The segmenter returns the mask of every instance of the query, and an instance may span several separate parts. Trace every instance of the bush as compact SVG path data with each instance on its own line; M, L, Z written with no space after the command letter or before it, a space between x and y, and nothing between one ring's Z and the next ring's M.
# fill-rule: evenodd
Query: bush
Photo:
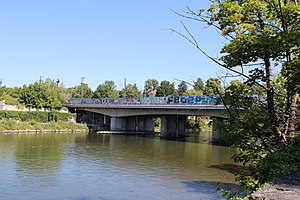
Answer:
M62 113L55 111L48 112L36 111L30 111L26 112L18 111L9 111L1 110L0 113L0 119L10 119L12 120L25 122L34 121L44 123L51 121L67 121L72 118L75 118L75 114L67 113Z
M5 102L5 104L10 105L19 105L20 104L17 98L14 98L6 94L4 94L0 96L0 100L4 100Z
M268 155L265 159L261 160L261 161L255 169L253 169L254 175L258 178L260 182L268 182L278 177L284 176L289 174L300 170L300 136L299 136L295 138L295 140L290 144L282 144L279 149L275 152Z

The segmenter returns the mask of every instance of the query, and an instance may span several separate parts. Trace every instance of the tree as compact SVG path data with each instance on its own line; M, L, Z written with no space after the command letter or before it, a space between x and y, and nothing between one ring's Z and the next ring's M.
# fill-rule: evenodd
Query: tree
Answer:
M205 88L204 85L204 84L201 78L198 78L194 83L194 84L193 88L197 91L202 91L203 92Z
M144 95L147 96L148 96L149 93L154 91L157 90L158 86L159 86L159 82L155 79L149 79L145 81L144 90Z
M119 94L117 90L116 91L116 86L114 82L115 81L110 81L106 80L104 83L99 85L95 91L93 97L98 98L115 98L119 97Z
M21 103L22 103L26 106L34 108L42 108L57 109L61 109L64 105L69 97L67 92L65 88L62 83L58 84L54 81L48 78L47 77L46 81L36 81L35 83L27 85L23 85L22 89L21 90L19 99Z
M188 87L185 81L181 81L179 85L178 84L178 88L177 91L178 95L183 95L187 92L188 88Z
M168 81L164 80L165 81L161 81L160 85L157 89L157 96L170 96L174 95L175 91L175 88L174 83L172 83Z
M240 76L246 81L240 84L235 83L226 89L223 103L230 105L227 113L232 117L227 121L223 121L222 127L230 142L239 148L240 152L235 155L235 161L250 165L250 176L244 175L239 177L240 183L244 184L250 194L267 180L262 172L257 170L266 163L270 157L277 154L282 147L294 143L293 138L296 126L297 104L300 83L299 79L300 23L300 5L298 0L214 0L208 11L203 9L198 12L188 11L190 15L183 17L206 23L210 26L216 28L228 41L221 50L222 56L218 61L203 51L185 25L188 36L181 35L214 62L224 68ZM274 81L275 75L273 68L280 67L282 77L281 84L284 90L279 95ZM263 88L258 91L254 86ZM275 102L281 98L282 103ZM272 170L264 170L265 174ZM264 98L254 98L258 95ZM284 174L279 172L276 176ZM278 171L282 172L279 166Z
M122 97L141 97L142 95L142 93L138 88L136 84L128 84L127 83L126 88L124 88L119 92L119 96Z
M205 95L210 96L219 96L221 92L222 94L223 92L223 90L221 86L221 81L217 78L210 78L206 81L205 90Z
M189 89L191 90L187 90L185 94L188 96L203 96L203 92L201 91L200 91L193 89Z
M89 84L83 83L82 85L74 86L76 87L69 88L69 93L70 93L72 98L81 98L82 94L81 94L83 91L83 98L89 98L93 97L93 93L92 89L87 85Z
M5 100L5 103L11 105L18 105L19 103L19 98L21 90L21 88L17 87L11 88L5 87L7 86L4 86L0 87L0 101L3 100Z

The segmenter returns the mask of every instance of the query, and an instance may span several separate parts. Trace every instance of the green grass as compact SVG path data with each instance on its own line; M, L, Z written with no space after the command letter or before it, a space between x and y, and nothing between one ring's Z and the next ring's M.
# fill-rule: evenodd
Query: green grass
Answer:
M9 120L0 120L0 131L11 130L65 130L69 129L76 130L78 129L83 130L88 130L87 126L84 124L79 124L72 122L62 122L64 121L56 122L50 122L44 123L33 121L25 122L8 119Z

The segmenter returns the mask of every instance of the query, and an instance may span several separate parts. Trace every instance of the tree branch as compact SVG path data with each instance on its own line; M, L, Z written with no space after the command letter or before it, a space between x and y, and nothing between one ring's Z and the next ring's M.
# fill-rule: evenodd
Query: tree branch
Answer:
M198 50L204 55L212 61L218 65L224 68L241 76L245 78L250 79L250 77L234 69L228 67L217 60L206 53L198 44L196 40L182 21L180 21L186 32L188 33L189 37L173 29L167 29L171 31L171 33L173 32L177 34L185 39L194 46L195 46L197 50ZM257 82L255 83L260 86L265 89L266 89L265 86Z

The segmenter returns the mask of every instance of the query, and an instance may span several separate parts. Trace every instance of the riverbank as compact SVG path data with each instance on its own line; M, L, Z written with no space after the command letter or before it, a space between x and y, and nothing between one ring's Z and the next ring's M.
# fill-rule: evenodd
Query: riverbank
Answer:
M63 133L84 132L88 132L88 127L84 124L80 124L73 122L62 122L64 121L56 122L50 122L44 123L33 121L29 122L25 122L12 120L0 120L0 133L5 134L26 134L47 133Z
M274 200L295 200L299 199L300 195L300 171L296 172L287 176L275 179L274 181L268 184L264 187L260 189L251 196L255 199Z
M12 134L35 134L52 133L77 133L86 132L88 133L89 131L85 129L63 129L59 130L4 130L0 131L0 134L5 134L7 135Z

